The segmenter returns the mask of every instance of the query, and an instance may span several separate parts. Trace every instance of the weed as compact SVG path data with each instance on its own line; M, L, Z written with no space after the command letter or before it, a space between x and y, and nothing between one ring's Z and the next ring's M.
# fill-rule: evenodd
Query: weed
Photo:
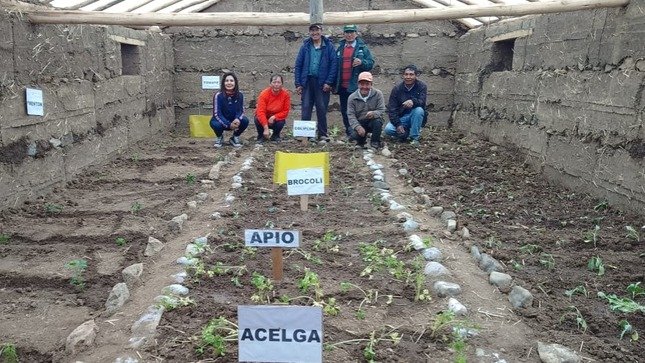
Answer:
M526 244L520 247L520 252L524 254L527 254L532 255L535 253L541 252L543 250L542 249L539 245L533 244Z
M87 261L83 259L77 259L69 261L65 265L65 267L73 272L73 275L70 280L70 284L71 284L80 290L84 289L85 285L85 281L83 275L87 268Z
M606 201L601 201L595 206L594 207L594 211L601 212L599 211L603 211L607 209L608 209L609 205L610 204Z
M264 226L264 227L272 229L275 228L275 223L269 220L267 220L267 221Z
M127 244L127 240L123 237L118 237L114 239L117 246L122 247L123 247Z
M627 286L627 291L631 293L633 299L639 296L644 295L645 295L645 289L644 289L640 286L641 282L636 282L638 283L633 283Z
M595 272L599 276L603 276L605 272L605 269L604 264L601 258L597 256L593 256L588 262L587 266L589 271Z
M586 321L579 310L576 306L570 306L566 309L570 310L568 312L564 313L560 319L561 324L564 320L566 320L571 316L575 318L576 323L578 327L578 329L582 330L583 334L588 328L588 326Z
M492 249L495 248L499 248L502 246L502 242L500 240L493 236L490 237L484 241L484 245L488 248Z
M432 237L430 236L426 236L428 237L424 237L422 241L425 248L429 248L433 246L434 245L434 241Z
M633 341L637 341L639 338L639 334L627 320L622 320L618 322L621 329L620 339L622 340L625 334L630 334L630 340Z
M332 138L336 138L340 135L341 129L337 126L339 125L334 125L330 128L329 132L329 136L331 136Z
M546 268L550 270L552 270L555 266L555 261L553 255L548 253L542 253L540 256L539 262Z
M254 271L251 278L251 284L256 288L257 292L251 296L251 300L255 302L262 302L271 303L271 296L273 293L274 285L270 279Z
M196 182L196 175L192 174L193 173L189 173L185 176L185 180L188 185L194 185Z
M18 363L19 361L18 357L17 350L14 344L10 343L4 343L0 348L0 356L3 360L6 363Z
M44 206L45 213L50 215L57 214L61 213L63 209L63 206L58 204L52 203L46 203Z
M455 363L467 363L466 350L466 345L467 345L464 339L460 337L456 337L451 344L451 348L455 351L456 355L455 359Z
M596 248L599 237L600 226L596 224L592 230L586 232L583 237L583 241L586 243L593 243L594 247Z
M226 355L226 342L238 341L238 326L232 322L221 316L217 318L210 320L206 326L202 330L199 343L196 349L196 353L199 355L203 355L209 348L213 350L213 354L217 357Z
M645 306L638 303L628 298L620 298L613 294L607 295L603 292L598 292L597 295L599 297L607 300L609 304L612 311L617 311L625 313L629 313L638 312L645 313Z
M576 294L580 294L586 296L584 297L589 297L589 294L585 286L581 285L579 285L574 288L569 290L565 290L565 292L564 294L570 298L574 295Z
M382 204L382 199L380 195L375 193L373 194L371 194L369 198L369 202L376 208L380 207Z
M0 245L7 245L9 242L11 238L10 235L2 233L1 235L0 233Z
M514 270L518 271L522 270L524 266L523 264L518 262L514 260L510 260L511 265Z
M640 236L637 230L633 227L628 225L628 226L625 227L627 231L626 237L633 240L637 242L640 242Z
M136 201L132 203L130 209L131 213L136 215L139 211L140 212L143 207L142 204L137 201Z
M131 156L131 161L135 163L139 163L138 162L140 159L140 155L137 153L136 153Z

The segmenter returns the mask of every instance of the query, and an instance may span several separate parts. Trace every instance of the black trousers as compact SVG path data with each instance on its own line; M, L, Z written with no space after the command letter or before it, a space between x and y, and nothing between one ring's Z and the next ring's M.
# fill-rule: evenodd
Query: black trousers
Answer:
M380 143L381 139L381 134L383 125L383 121L380 117L376 119L369 119L359 120L360 125L364 128L366 132L364 136L359 136L356 130L352 130L352 135L359 145L364 145L366 142L368 133L371 133L371 143Z

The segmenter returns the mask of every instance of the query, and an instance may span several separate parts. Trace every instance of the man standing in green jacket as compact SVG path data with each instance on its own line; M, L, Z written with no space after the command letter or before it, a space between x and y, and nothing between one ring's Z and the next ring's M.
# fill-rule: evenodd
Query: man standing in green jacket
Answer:
M347 137L351 139L352 131L349 124L347 112L347 104L349 95L358 89L357 81L359 73L371 70L374 65L374 60L367 46L362 39L357 38L358 27L355 25L346 25L343 27L344 35L344 39L340 41L339 47L336 52L338 67L336 87L340 102L341 113Z

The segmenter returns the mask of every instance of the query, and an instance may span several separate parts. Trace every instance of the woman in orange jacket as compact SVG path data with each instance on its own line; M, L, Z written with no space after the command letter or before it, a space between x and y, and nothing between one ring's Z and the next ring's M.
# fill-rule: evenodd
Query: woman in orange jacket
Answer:
M283 77L280 75L273 75L270 79L270 86L263 90L260 94L258 98L255 119L255 123L258 135L257 142L263 142L269 139L270 134L269 129L273 130L270 140L276 142L280 142L280 132L284 126L290 110L291 104L289 92L283 88Z

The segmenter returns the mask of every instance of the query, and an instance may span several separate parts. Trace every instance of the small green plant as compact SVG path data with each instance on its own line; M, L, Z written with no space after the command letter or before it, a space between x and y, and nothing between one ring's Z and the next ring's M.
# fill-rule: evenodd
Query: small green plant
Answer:
M626 237L633 240L637 242L640 242L640 236L638 231L633 227L628 225L628 226L625 227L627 231Z
M215 356L216 357L225 356L226 352L226 342L230 342L237 341L238 337L238 326L232 322L221 316L217 318L210 320L202 330L196 350L197 355L203 355L210 349Z
M589 297L589 294L585 286L581 285L579 285L574 288L569 290L565 290L565 292L564 294L570 298L574 295L576 294L580 294L586 296L584 297Z
M44 206L45 213L51 215L58 214L62 212L63 208L63 206L58 204L52 203L46 203Z
M627 291L631 293L633 299L637 298L637 297L645 295L645 289L644 289L640 286L641 282L636 282L638 283L633 283L627 286Z
M502 242L500 240L493 236L490 236L489 238L484 241L484 245L488 248L492 249L495 248L499 248L502 246Z
M257 292L251 296L251 300L255 302L263 302L270 303L274 288L273 282L268 278L254 271L251 278L251 284L256 288Z
M326 315L330 316L334 316L338 315L340 311L340 307L338 306L335 298L331 297L327 299L327 300L323 305L323 313Z
M454 362L457 363L467 363L466 348L467 345L464 339L459 336L457 336L450 345L453 350L454 350L456 355L455 358Z
M608 201L601 201L595 206L594 207L594 211L601 212L599 211L604 211L604 210L608 209L609 205Z
M0 356L5 363L18 363L19 361L18 357L17 350L14 344L10 343L3 343L0 347Z
M141 203L137 201L136 201L132 203L130 209L131 213L136 215L139 211L140 212L143 207Z
M186 182L188 185L192 185L196 183L196 175L192 174L193 173L188 173L185 177Z
M592 230L586 232L582 240L586 243L592 243L595 248L599 239L599 236L600 226L596 224Z
M301 292L308 293L311 289L315 294L315 300L318 301L322 298L323 294L320 286L319 275L307 268L305 268L305 274L303 278L298 281L298 286Z
M609 304L612 311L617 311L625 313L631 313L638 312L645 313L645 306L638 303L628 298L620 298L613 294L608 295L603 292L598 292L597 295L599 297L607 300Z
M579 329L584 333L588 328L587 322L586 321L579 310L576 306L570 306L567 308L568 312L564 313L560 319L561 324L564 320L567 320L572 317L574 318Z
M603 261L600 257L596 256L593 256L588 262L587 268L591 271L596 273L599 276L603 276L605 272L605 267Z
M511 265L514 270L518 271L522 270L524 266L523 263L520 263L514 260L511 260L509 261Z
M116 245L120 247L123 247L127 244L127 240L123 237L116 237L115 240Z
M541 252L543 250L542 249L539 245L533 244L526 244L520 247L520 252L523 254L527 254L532 255L535 253Z
M81 290L85 287L85 280L83 276L84 272L86 271L88 266L86 260L82 259L77 259L69 261L65 264L65 268L66 268L72 271L73 275L70 280L70 283L77 288Z
M156 305L161 307L167 312L172 311L180 307L190 306L196 303L189 297L179 297L163 296Z
M431 328L431 332L430 336L433 338L437 338L439 334L444 334L447 327L454 326L455 322L455 313L449 310L445 310L440 312L441 313L436 314L435 318L432 323Z
M10 235L2 233L0 235L0 245L7 245L9 242L11 238Z
M380 207L382 204L382 199L380 195L375 193L373 194L371 194L369 198L370 203L376 208Z
M632 341L637 341L639 338L639 334L627 320L622 320L620 321L619 322L619 326L621 330L620 339L622 340L625 335L625 334L629 334L631 342Z
M329 136L331 136L332 138L336 138L340 135L341 129L337 126L339 125L334 124L329 131Z
M550 270L552 270L555 266L555 260L552 254L546 253L541 253L539 261L541 265Z
M422 241L425 248L429 248L433 246L434 245L434 241L432 237L430 236L425 236Z
M369 338L364 338L352 339L331 344L326 344L324 348L326 350L332 350L336 347L343 344L351 344L355 343L366 342L367 344L363 351L363 356L368 363L372 363L376 362L377 354L377 345L381 342L390 342L397 346L400 343L402 336L398 333L396 328L389 326L385 326L390 330L381 329L380 334L376 335L377 331L375 330L371 332Z

